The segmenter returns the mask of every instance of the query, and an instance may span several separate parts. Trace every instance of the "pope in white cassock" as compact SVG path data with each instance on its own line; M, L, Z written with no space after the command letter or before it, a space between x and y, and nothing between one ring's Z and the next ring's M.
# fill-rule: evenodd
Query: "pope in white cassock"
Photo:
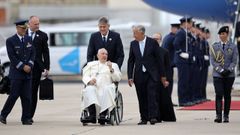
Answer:
M108 111L110 112L114 107L115 105L115 94L116 85L112 82L119 82L121 79L121 73L119 68L117 64L109 61L107 61L108 55L107 50L103 48L98 50L98 55L97 53L98 60L96 61L88 62L86 66L83 69L83 77L82 79L87 88L83 89L83 93L82 109L84 109L93 105L95 105L97 114ZM95 116L94 115L96 121L96 114Z

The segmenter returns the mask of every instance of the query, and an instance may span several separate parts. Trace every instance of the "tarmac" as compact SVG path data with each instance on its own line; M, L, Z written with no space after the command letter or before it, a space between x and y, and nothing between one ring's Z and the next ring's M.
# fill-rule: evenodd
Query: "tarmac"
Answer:
M240 131L240 111L230 111L230 123L214 123L213 121L215 117L215 111L187 111L179 110L179 107L175 107L175 111L177 119L177 122L164 122L153 125L148 124L146 125L136 125L139 121L139 117L138 104L136 94L135 87L129 87L126 82L120 82L119 87L120 90L123 95L124 105L124 110L123 121L118 125L111 125L101 126L98 124L90 124L84 127L80 121L80 115L81 91L84 85L80 82L56 82L54 85L54 100L39 100L33 124L29 126L21 124L21 109L20 98L16 103L12 111L7 119L7 125L0 123L0 135L113 135L147 135L199 135L239 135ZM214 100L214 92L213 85L210 81L207 86L207 95L209 99ZM177 103L177 98L176 83L175 83L172 97L174 103ZM2 108L8 95L0 95L0 108ZM234 90L232 100L240 100L239 92L238 90ZM234 89L240 89L240 84L235 84Z

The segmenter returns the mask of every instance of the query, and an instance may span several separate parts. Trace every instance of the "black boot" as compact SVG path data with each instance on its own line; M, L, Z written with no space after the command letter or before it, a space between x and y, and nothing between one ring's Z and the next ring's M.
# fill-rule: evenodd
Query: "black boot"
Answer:
M224 121L222 122L227 123L229 122L229 115L231 103L231 97L226 97L224 103Z
M215 120L214 121L214 122L219 123L223 122L222 121L222 101L220 97L216 97L216 101L215 105L216 109L216 115L217 115Z

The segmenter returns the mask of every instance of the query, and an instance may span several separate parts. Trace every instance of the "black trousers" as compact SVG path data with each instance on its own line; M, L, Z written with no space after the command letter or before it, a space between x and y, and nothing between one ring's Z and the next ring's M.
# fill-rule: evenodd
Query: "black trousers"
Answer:
M138 79L138 81L134 81L136 89L139 104L139 108L141 120L147 121L153 118L157 118L158 116L158 110L159 112L157 97L158 96L157 91L159 90L160 86L160 79L159 82L154 81L147 72L142 72L141 76L142 80Z
M229 115L230 108L231 102L231 92L233 83L235 79L234 77L224 78L222 78L214 77L213 80L215 91L216 97L215 95L216 101L216 115L218 116L222 116L222 100L224 97L224 117L228 117Z
M239 52L240 52L240 42L237 42L238 53ZM238 61L238 71L240 71L240 61ZM239 54L239 60L240 58L240 53Z
M38 99L38 95L39 87L41 76L41 71L38 73L35 72L35 74L32 80L32 97L31 112L31 118L33 118L36 110Z
M22 114L21 121L25 121L31 118L30 116L31 94L31 79L19 80L21 79L12 79L11 82L11 88L10 93L1 112L1 116L5 118L8 116L12 109L15 104L15 103L19 96L20 97L22 106Z
M190 82L190 65L185 63L183 64L177 64L178 74L178 96L179 104L182 104L187 103L191 101L191 94L189 82Z

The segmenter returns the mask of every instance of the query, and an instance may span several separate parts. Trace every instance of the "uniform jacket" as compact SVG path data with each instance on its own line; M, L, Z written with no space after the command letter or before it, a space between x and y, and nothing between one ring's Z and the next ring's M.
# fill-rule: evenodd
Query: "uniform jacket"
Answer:
M189 60L187 59L182 58L180 55L182 52L189 53L187 52L186 51L186 31L182 28L180 28L178 32L177 32L173 43L175 50L175 54L176 52L174 59L174 63L177 64L184 64L189 63Z
M234 77L235 75L235 69L234 71L237 62L238 54L238 50L236 45L230 42L228 42L225 46L224 50L223 50L221 42L217 42L213 44L210 52L210 60L213 67L213 77L218 77L222 78L221 74L220 73L222 69L227 69L231 72L228 77ZM224 59L224 60L223 64L222 61L218 61L222 58ZM218 57L218 59L215 58ZM215 52L215 56L214 54Z
M31 39L30 37L26 36L24 36L24 43L22 43L16 33L15 35L14 35L6 40L6 44L8 56L10 60L10 65L9 78L12 79L29 79L32 77L32 73L27 73L23 71L23 69L24 65L28 65L32 68L33 68L35 56L35 50L32 44Z
M162 43L162 47L168 50L170 59L171 66L174 67L175 66L174 61L175 49L173 45L173 42L175 38L175 34L171 33L169 33L169 34L165 36Z
M91 35L89 42L87 53L87 62L94 61L92 60L97 60L97 51L102 48L105 48L108 52L108 60L109 60L118 64L119 68L121 68L124 58L124 54L122 40L121 42L120 34L112 31L109 31L107 39L107 41L106 46L103 42L102 37L100 32L96 32Z
M128 70L127 68L128 75L128 79L134 79L134 81L138 81L143 79L140 77L142 73L142 66L143 64L146 69L146 72L148 72L153 80L156 81L160 81L160 77L165 75L164 71L163 70L163 64L161 57L159 53L159 44L154 39L147 37L146 38L144 53L142 57L139 45L139 42L135 40L131 42L130 47L129 57L128 62Z

